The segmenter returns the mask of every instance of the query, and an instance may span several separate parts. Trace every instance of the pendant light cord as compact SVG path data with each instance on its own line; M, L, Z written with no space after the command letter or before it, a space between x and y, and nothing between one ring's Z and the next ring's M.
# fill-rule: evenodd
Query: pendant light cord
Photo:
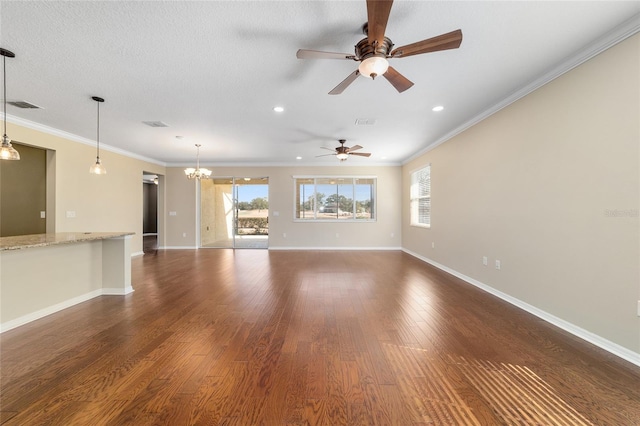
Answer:
M97 102L97 146L97 161L99 161L99 144L100 126L100 117L99 108L100 102Z
M3 88L4 100L3 98L4 106L4 138L6 138L6 121L7 117L6 96L6 56L3 55Z

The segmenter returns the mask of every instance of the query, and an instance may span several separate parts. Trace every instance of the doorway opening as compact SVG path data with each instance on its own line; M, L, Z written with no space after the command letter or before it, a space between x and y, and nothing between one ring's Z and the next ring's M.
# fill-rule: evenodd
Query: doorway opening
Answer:
M143 253L156 253L159 244L158 221L158 198L159 176L154 174L143 172L143 228L142 232L143 240Z
M200 246L206 248L257 248L264 249L268 248L268 219L269 215L268 192L268 177L218 177L211 179L203 179L200 183Z

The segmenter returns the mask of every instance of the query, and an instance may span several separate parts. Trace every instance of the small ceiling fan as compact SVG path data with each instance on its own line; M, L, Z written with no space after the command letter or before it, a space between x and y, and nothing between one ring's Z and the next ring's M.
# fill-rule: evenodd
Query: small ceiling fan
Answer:
M316 156L317 157L321 157L325 156L334 155L341 161L345 161L349 156L349 155L353 155L366 157L370 157L372 153L364 153L352 152L354 151L362 149L363 147L359 145L355 145L352 147L348 147L344 146L346 139L340 139L338 143L342 144L334 149L324 147L320 147L332 151L336 151L332 154L327 154Z
M332 95L340 94L361 75L373 79L382 74L400 93L412 87L413 83L389 65L388 59L397 58L438 51L458 48L462 41L462 33L461 29L393 49L393 42L385 36L385 32L393 0L367 0L368 22L363 25L363 32L367 37L358 42L355 47L355 54L338 53L299 49L296 56L300 59L347 59L360 62L359 67L344 80L328 93Z

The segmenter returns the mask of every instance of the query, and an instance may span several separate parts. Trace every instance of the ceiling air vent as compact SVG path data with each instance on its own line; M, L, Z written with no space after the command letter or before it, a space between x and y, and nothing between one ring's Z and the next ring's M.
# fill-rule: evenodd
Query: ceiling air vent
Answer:
M20 108L27 109L42 109L42 108L38 106L25 101L7 101L7 104Z
M355 125L360 126L371 126L376 124L376 119L368 118L359 118L355 120Z
M155 128L162 127L169 127L168 124L165 123L161 121L143 121L143 123L151 127L157 127Z

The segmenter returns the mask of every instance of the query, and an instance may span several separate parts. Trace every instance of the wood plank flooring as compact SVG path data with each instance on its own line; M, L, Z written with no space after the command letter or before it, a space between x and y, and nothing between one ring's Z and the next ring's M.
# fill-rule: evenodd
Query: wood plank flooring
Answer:
M102 296L0 335L1 371L0 423L4 425L610 425L640 425L640 368L621 360L400 251L350 252L238 250L156 251L132 260L134 293L126 296Z

